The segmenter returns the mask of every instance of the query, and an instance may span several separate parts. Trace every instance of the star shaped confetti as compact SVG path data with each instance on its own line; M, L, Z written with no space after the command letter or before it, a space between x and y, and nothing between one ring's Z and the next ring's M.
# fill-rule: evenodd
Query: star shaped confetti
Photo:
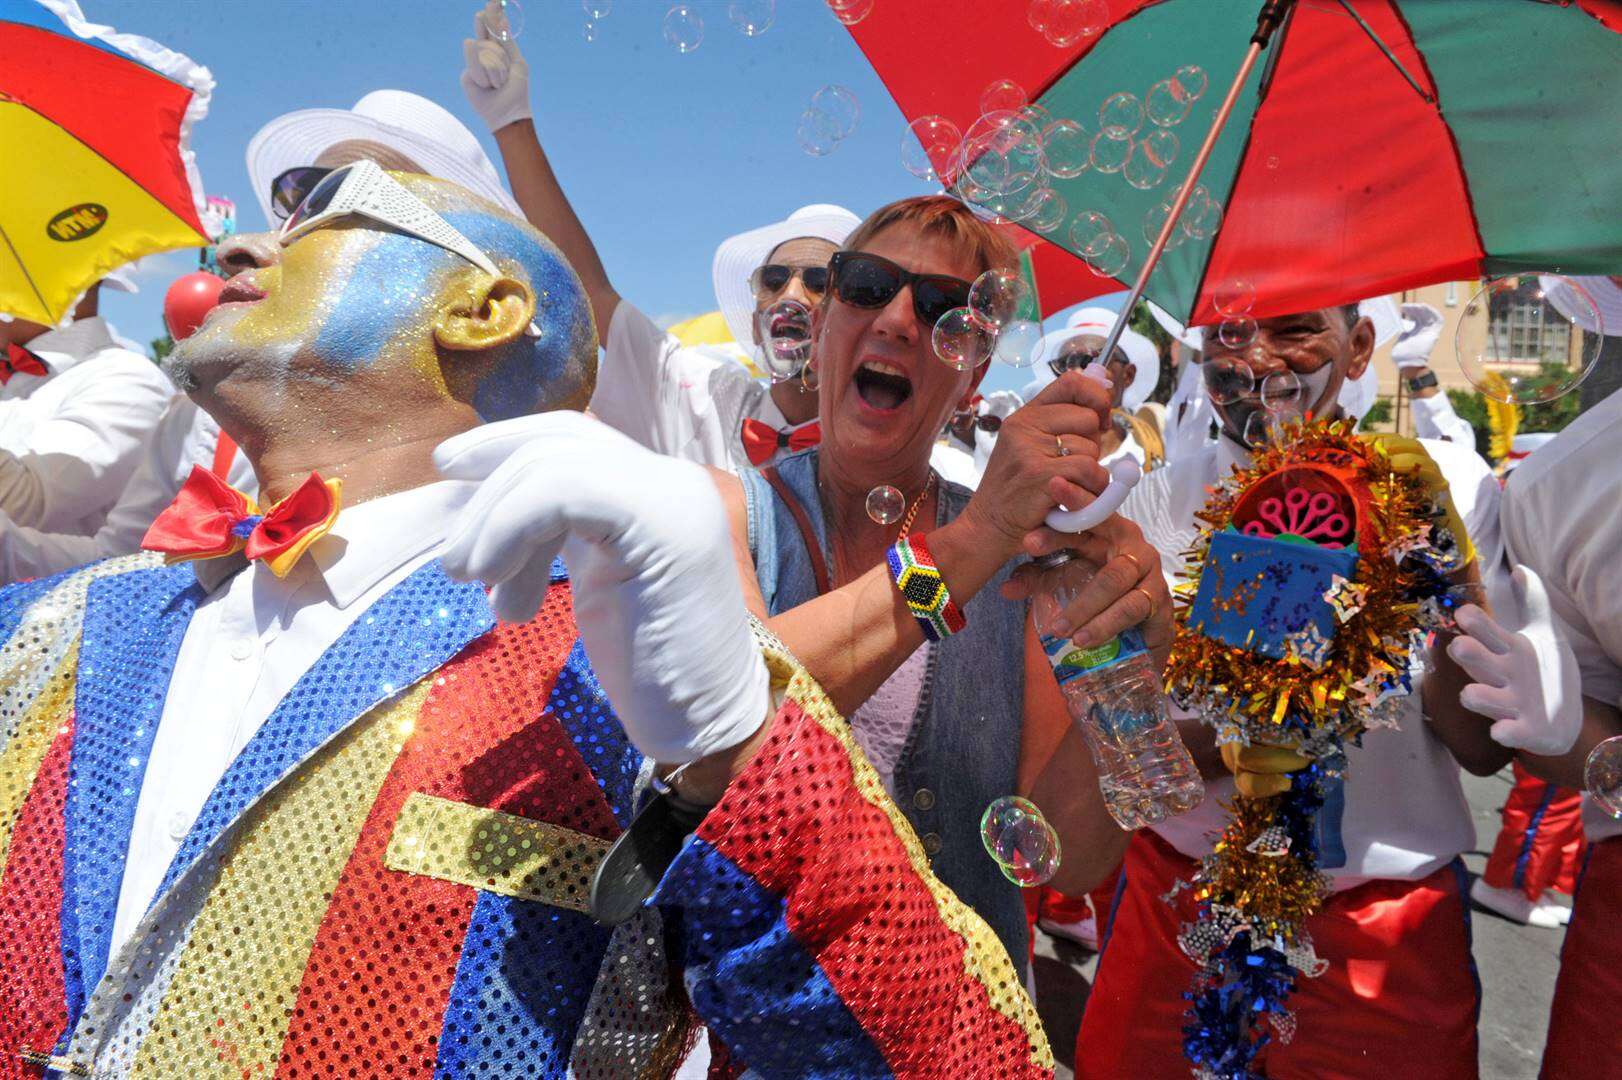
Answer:
M1340 623L1345 624L1365 606L1369 589L1367 585L1355 583L1337 574L1332 576L1330 588L1323 594L1323 598L1331 607Z
M1278 858L1288 853L1291 843L1286 830L1279 826L1270 826L1257 835L1246 847L1246 851L1268 858Z
M1401 564L1408 556L1425 548L1428 542L1426 536L1420 532L1415 532L1398 537L1386 546L1385 553L1395 563Z
M1316 670L1322 667L1328 657L1333 641L1321 633L1315 624L1309 623L1287 635L1285 641L1288 658Z

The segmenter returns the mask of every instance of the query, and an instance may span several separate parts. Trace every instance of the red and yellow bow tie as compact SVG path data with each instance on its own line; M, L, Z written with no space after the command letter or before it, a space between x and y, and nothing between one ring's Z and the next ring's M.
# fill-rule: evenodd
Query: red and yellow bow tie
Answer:
M753 419L745 419L742 424L741 439L747 455L752 464L759 466L769 461L779 449L786 449L793 452L817 446L820 442L820 424L814 421L793 429L781 431L764 422Z
M291 494L260 514L254 501L202 466L195 466L176 498L156 519L142 540L142 549L164 553L170 563L219 557L241 552L250 560L262 559L278 578L286 577L303 553L330 530L340 510L341 480L324 480L314 471Z
M26 374L44 376L49 374L49 368L38 355L20 345L8 342L4 358L0 360L0 386L9 383L11 377L17 374Z

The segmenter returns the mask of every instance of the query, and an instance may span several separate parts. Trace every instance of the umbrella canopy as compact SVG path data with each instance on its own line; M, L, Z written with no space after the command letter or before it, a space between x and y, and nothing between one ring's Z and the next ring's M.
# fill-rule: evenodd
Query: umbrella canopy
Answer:
M0 311L39 323L55 324L87 288L116 267L149 253L208 244L200 216L204 197L186 140L189 127L205 114L212 81L207 69L146 39L87 23L73 0L0 0L0 145L7 149L0 173Z
M1228 282L1248 281L1257 295L1249 314L1260 317L1343 303L1420 285L1539 269L1571 273L1615 273L1622 264L1622 132L1609 107L1622 83L1622 0L1318 0L1298 3L1239 93L1237 111L1219 138L1201 180L1223 212L1220 228L1201 240L1185 233L1154 270L1146 294L1184 323L1218 322L1213 294ZM1169 130L1181 145L1162 181L1143 190L1093 167L1072 178L1045 177L1071 217L1046 238L1075 251L1067 226L1079 212L1103 213L1130 251L1116 278L1132 280L1151 248L1145 220L1173 196L1248 48L1261 0L1117 0L1084 6L1102 13L1096 31L1055 47L1033 25L1022 2L993 20L978 0L937 0L926 20L902 4L879 4L850 31L908 118L940 114L965 131L981 116L981 92L997 80L1012 79L1055 119L1073 119L1094 135L1102 103L1123 91L1143 100L1153 85L1189 65L1203 69L1210 87ZM1134 153L1157 127L1144 118L1135 134ZM1031 5L1031 18L1061 7L1049 0Z

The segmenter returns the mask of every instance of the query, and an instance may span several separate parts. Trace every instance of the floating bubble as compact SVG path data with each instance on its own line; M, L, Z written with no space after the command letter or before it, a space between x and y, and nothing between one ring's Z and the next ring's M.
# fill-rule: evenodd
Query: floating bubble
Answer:
M1087 38L1100 34L1109 24L1110 17L1107 0L1049 0L1043 5L1042 24L1038 28L1048 43L1056 47L1067 47Z
M1201 371L1207 394L1211 401L1220 406L1231 405L1254 393L1256 383L1253 370L1243 359L1236 356L1217 355L1208 357L1201 362Z
M1132 156L1135 148L1135 140L1129 135L1117 136L1105 131L1101 131L1092 138L1090 145L1089 160L1091 167L1101 173L1112 174L1120 172Z
M1596 804L1613 817L1622 819L1622 736L1615 736L1598 743L1587 757L1584 770L1584 787Z
M1144 235L1147 242L1152 246L1158 239L1172 208L1171 200L1166 200L1152 207L1144 215ZM1176 248L1186 239L1182 229L1174 228L1169 235L1166 246L1167 251Z
M981 324L967 306L951 309L937 321L933 330L932 341L936 357L959 372L976 368L990 358L995 344L994 333Z
M663 20L663 33L666 41L681 54L690 53L698 48L702 42L704 34L703 18L691 4L679 3L668 8Z
M1248 448L1255 449L1281 442L1284 432L1283 427L1278 416L1262 411L1251 411L1246 415L1241 436L1243 441Z
M1043 130L1042 136L1045 164L1050 175L1059 179L1071 179L1086 171L1089 166L1091 140L1082 125L1070 119L1060 119L1049 123Z
M994 354L995 359L1014 368L1026 368L1035 363L1040 343L1043 335L1040 323L1034 320L1016 318L1003 327L997 337Z
M1190 238L1202 240L1212 238L1220 228L1223 214L1221 205L1210 197L1204 186L1196 189L1187 206L1181 220L1182 227Z
M1014 320L1029 299L1030 291L1022 275L1015 271L1002 269L991 269L981 274L972 284L968 296L968 308L972 316L981 326L994 331L1000 330Z
M979 103L981 114L993 113L1007 111L1017 112L1028 103L1028 97L1025 90L1017 83L1007 78L994 81L985 87L980 96Z
M952 162L962 141L960 129L949 120L937 114L916 118L909 126L901 141L901 156L904 167L915 176L928 181L938 181L943 173L951 173Z
M612 12L613 0L582 0L581 4L582 10L587 19L594 20L600 20L607 17Z
M1115 237L1114 227L1106 216L1096 211L1084 211L1077 214L1070 227L1067 236L1072 250L1084 258L1090 258L1101 254Z
M773 24L775 17L775 0L732 0L728 8L728 16L731 23L738 31L746 36L752 37L761 35Z
M797 375L810 357L812 315L807 305L791 299L783 299L772 304L754 314L755 324L762 344L762 366L774 380L786 379Z
M838 20L843 24L848 26L857 24L869 14L873 8L874 0L827 0L830 9Z
M1521 405L1544 404L1572 391L1587 378L1599 361L1604 333L1620 329L1605 325L1593 296L1580 282L1560 275L1517 274L1491 279L1465 306L1455 333L1455 352L1465 376L1478 391L1494 400Z
M796 138L802 150L813 156L824 156L832 152L842 140L838 130L838 121L820 110L809 108L802 113L796 129Z
M1051 233L1060 227L1068 214L1068 205L1066 200L1054 190L1045 188L1038 192L1035 206L1025 220L1025 224L1032 229L1045 235Z
M525 23L524 11L520 0L501 0L501 18L491 29L496 40L501 41L514 40L521 36Z
M1030 123L1044 133L1046 128L1052 121L1051 113L1043 106L1036 103L1028 103L1017 110L1019 118Z
M1244 350L1255 340L1258 330L1257 320L1245 315L1225 318L1219 325L1217 331L1217 339L1225 348L1236 351Z
M1155 129L1138 140L1138 151L1147 157L1158 167L1162 169L1168 168L1174 163L1180 150L1180 141L1177 135L1169 130Z
M1255 288L1248 280L1241 278L1229 278L1214 290L1212 296L1212 305L1218 314L1227 317L1236 317L1246 315L1253 309L1256 298Z
M1135 151L1128 158L1122 170L1122 175L1129 185L1140 190L1150 190L1163 182L1167 174L1166 166L1158 163L1144 151L1144 143L1139 143Z
M1178 69L1173 80L1183 89L1190 101L1198 100L1204 93L1207 87L1207 76L1204 70L1196 65L1186 65Z
M1044 175L1045 168L1041 134L1034 125L1020 118L1016 112L1003 111L982 115L964 136L962 151L964 171L976 185L993 194L1005 194L1024 190Z
M1100 276L1110 278L1119 278L1130 260L1130 246L1125 238L1118 235L1113 236L1103 250L1096 255L1087 258L1088 265Z
M1006 878L1023 887L1034 887L1049 881L1058 870L1061 862L1060 842L1056 832L1033 803L1017 796L1004 796L990 803L982 816L981 835L984 847Z
M1171 78L1154 84L1145 96L1144 109L1147 119L1153 124L1163 128L1175 126L1186 119L1192 107L1193 101L1181 84Z
M1263 407L1269 413L1281 419L1298 420L1308 403L1304 402L1304 387L1296 372L1286 368L1271 373L1263 378L1260 387Z
M589 43L596 41L597 28L595 22L590 19L586 19L582 25L582 34L585 41Z
M1098 115L1100 130L1116 138L1122 138L1134 135L1141 129L1144 117L1143 106L1137 96L1128 92L1120 92L1109 97L1100 107Z
M809 107L822 112L829 116L834 123L841 139L849 136L855 129L860 117L860 104L855 94L847 87L836 84L828 84L813 93Z
M901 520L905 513L906 507L905 497L899 489L890 485L880 485L870 490L866 499L866 511L871 520L880 525L889 525Z

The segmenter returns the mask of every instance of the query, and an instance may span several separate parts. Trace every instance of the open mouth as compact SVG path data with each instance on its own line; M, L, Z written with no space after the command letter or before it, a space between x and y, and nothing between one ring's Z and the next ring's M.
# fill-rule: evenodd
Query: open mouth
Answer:
M858 394L864 403L879 411L891 411L897 409L910 398L913 390L912 382L901 369L878 361L866 361L859 365L853 378Z
M219 293L217 304L222 305L236 303L252 303L264 299L267 295L266 291L254 285L241 276L229 280Z

